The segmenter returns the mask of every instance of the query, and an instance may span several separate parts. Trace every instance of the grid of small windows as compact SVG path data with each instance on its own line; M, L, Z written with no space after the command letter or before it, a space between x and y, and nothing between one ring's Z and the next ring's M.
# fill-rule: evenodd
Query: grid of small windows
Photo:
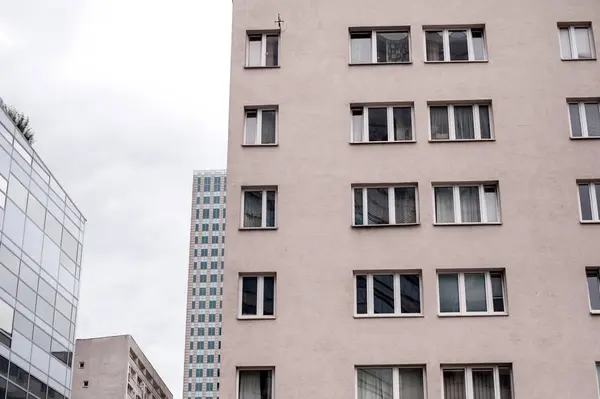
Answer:
M186 325L188 341L186 345L186 378L184 386L184 397L192 399L201 398L218 398L218 391L220 380L221 316L225 221L226 215L226 199L225 194L226 180L225 171L196 172L194 179L194 194L191 227L189 284L187 321Z
M0 224L2 228L0 235L0 326L0 392L7 388L9 397L26 397L25 390L41 398L62 398L70 396L73 351L75 343L75 326L78 303L80 270L85 219L6 115L0 111Z

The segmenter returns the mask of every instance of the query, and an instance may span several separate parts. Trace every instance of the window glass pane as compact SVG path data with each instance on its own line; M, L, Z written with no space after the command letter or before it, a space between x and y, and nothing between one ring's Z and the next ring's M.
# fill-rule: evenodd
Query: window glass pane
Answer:
M426 31L426 49L427 61L444 61L443 37L443 33L440 31Z
M22 334L29 339L32 339L33 331L33 323L19 312L14 312L14 329L18 331ZM1 309L4 303L4 302L0 301L0 332L2 331L7 332L11 330L7 329L2 326L3 322L2 323L3 316L2 314L3 310Z
M484 199L486 204L487 216L487 222L500 222L500 216L496 186L484 186Z
M13 384L12 383L8 383L7 392L7 399L27 399L27 396L25 391Z
M500 395L500 399L512 399L512 384L511 369L508 367L499 367L499 375Z
M38 298L36 306L36 310L35 312L37 316L50 325L54 324L53 323L53 308L46 302L42 299Z
M262 223L262 191L244 191L244 227L261 227Z
M30 380L29 391L34 394L41 398L45 398L48 389L47 385L42 382L38 379L31 375Z
M28 388L29 375L27 372L13 363L11 363L9 371L9 379L13 382L24 388Z
M560 28L559 31L560 35L560 39L561 57L564 59L569 59L573 58L572 55L571 49L569 29L567 28Z
M485 60L484 42L483 35L483 30L479 29L472 29L471 31L473 40L474 60Z
M257 315L257 277L242 277L242 315Z
M388 192L388 188L367 188L367 198L368 220L368 225L389 224L389 213Z
M257 126L257 111L246 111L245 126L245 144L256 144Z
M358 188L353 190L354 194L354 224L357 225L363 225L363 189Z
M455 128L456 139L474 139L475 137L474 131L473 108L472 106L454 106Z
M11 174L10 179L8 190L8 197L12 199L18 207L24 210L26 209L28 193L27 189L25 188L15 176Z
M366 368L357 370L357 383L358 399L393 399L393 373L392 368Z
M267 191L267 195L266 212L267 212L266 219L266 226L269 227L275 227L275 191Z
M430 106L430 119L431 139L434 140L445 139L449 139L448 107L444 106Z
M357 314L367 314L367 276L361 275L356 275L356 299L357 303L356 306L356 310Z
M584 221L592 220L592 213L590 195L590 184L579 184L579 192L581 212L581 216Z
M381 63L392 62L409 62L409 37L408 32L381 32L376 33L377 51L377 62Z
M596 202L596 208L599 213L600 213L600 184L595 184Z
M473 399L487 399L494 398L495 395L494 390L494 378L492 369L481 369L479 370L475 369L472 371L473 387Z
M351 108L352 120L352 142L361 142L362 140L364 119L363 118L363 108Z
M487 311L485 277L484 273L469 273L465 275L465 285L466 307L467 312L483 312Z
M371 46L371 32L367 33L351 33L351 63L372 63Z
M239 399L272 399L272 370L239 370Z
M26 220L25 231L23 249L30 257L38 263L41 263L42 253L42 248L44 233L29 219Z
M590 301L590 306L592 310L600 310L600 287L598 275L598 270L588 270L587 275L588 289Z
M581 118L580 120L579 103L569 103L569 112L571 127L572 137L582 137Z
M493 307L494 312L504 312L505 308L504 306L503 289L503 277L502 273L496 272L490 273L492 287Z
M266 276L268 277L264 277L263 312L264 315L274 315L274 307L275 285L275 278L270 276Z
M400 275L400 283L401 305L401 313L421 313L420 294L420 280L419 275Z
M460 201L461 215L463 223L472 223L481 222L481 217L479 197L479 187L475 186L471 187L459 187Z
M587 124L588 134L591 137L595 137L600 136L600 107L598 103L585 103L585 111Z
M491 139L491 125L489 109L489 105L479 105L479 117L481 137L483 139Z
M48 352L51 350L51 337L45 332L38 327L34 325L33 341L34 343L43 349Z
M395 201L395 223L401 224L417 223L416 206L416 189L413 187L394 187Z
M393 275L375 275L373 278L374 309L374 314L383 314L394 313L394 290Z
M399 141L408 140L412 140L412 111L410 107L393 107L393 120L394 140Z
M6 394L7 390L7 381L2 378L0 378L0 398L4 398ZM0 128L1 130L1 126ZM45 396L44 397L45 399Z
M276 135L276 110L262 110L261 143L264 144L271 144L275 143Z
M18 257L11 252L4 244L0 248L0 262L6 266L10 270L17 275L19 272L19 265L20 261Z
M75 238L63 228L63 234L61 247L66 254L73 260L77 259L77 242Z
M454 223L455 219L454 212L453 189L452 187L434 187L435 198L436 218L436 223Z
M575 37L577 49L577 53L578 58L592 58L592 54L589 36L589 32L588 28L575 28Z
M465 375L464 370L443 370L444 395L444 399L466 399L466 392Z
M262 38L261 34L256 36L249 36L248 41L249 39L248 50L248 66L261 66L261 56Z
M17 291L17 286L18 278L7 269L3 266L0 265L0 281L2 282L1 287L7 292L13 296L15 296Z
M278 45L279 39L278 35L266 35L266 66L278 66Z
M424 399L423 369L417 368L399 368L399 380L400 399Z
M439 280L439 290L440 312L460 312L459 301L458 278L458 274L439 274L438 278Z
M467 35L467 31L449 31L450 60L454 61L463 60L468 60L469 58L468 54Z
M12 201L7 201L5 215L3 232L14 242L20 247L22 246L25 223L25 214L20 210L17 207Z
M33 312L35 310L36 300L36 295L34 291L21 282L19 284L17 295L17 299L26 307Z
M388 139L387 111L387 108L368 108L368 117L369 141L387 141Z
M0 341L10 347L10 338L12 335L13 327L14 309L4 301L0 300Z

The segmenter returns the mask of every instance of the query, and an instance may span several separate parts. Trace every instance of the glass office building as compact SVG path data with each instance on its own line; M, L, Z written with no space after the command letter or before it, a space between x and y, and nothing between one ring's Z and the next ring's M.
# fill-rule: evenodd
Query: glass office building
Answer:
M39 157L4 112L0 110L0 399L62 399L71 397L72 360L75 341L75 327L78 304L80 270L85 219Z
M222 306L223 263L225 240L226 195L226 172L222 170L194 171L191 217L187 306L185 361L183 399L219 398Z

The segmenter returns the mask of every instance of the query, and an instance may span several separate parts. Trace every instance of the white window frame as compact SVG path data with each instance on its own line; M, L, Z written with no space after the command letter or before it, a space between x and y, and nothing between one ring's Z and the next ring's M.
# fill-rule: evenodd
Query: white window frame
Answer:
M239 274L238 303L238 319L276 319L277 287L277 281L276 274L264 273L258 273L254 274ZM257 277L257 315L246 315L242 314L243 288L243 279L250 277ZM273 315L264 315L264 277L272 277L274 281Z
M400 397L400 369L421 369L423 374L423 397L427 399L427 386L426 365L417 364L415 365L389 365L375 366L371 365L365 366L355 366L355 385L355 398L358 398L358 373L359 369L392 369L393 387L393 399L404 399Z
M370 227L393 226L412 226L420 224L420 216L418 186L417 184L398 184L393 186L381 185L375 185L371 186L367 185L359 185L351 187L352 203L352 227ZM388 189L388 206L390 223L386 224L367 224L368 220L368 200L367 189L384 189L384 188ZM415 198L416 220L414 223L396 223L395 200L395 188L413 188L415 191ZM357 188L362 190L363 209L363 225L356 224L355 215L355 201L354 192Z
M422 274L420 270L404 270L402 271L391 271L387 272L383 271L358 271L354 273L354 317L359 318L404 317L423 317L423 289ZM394 313L384 314L378 314L374 313L374 289L373 278L378 275L393 275L394 293ZM400 275L418 275L419 279L420 313L402 313L401 308L401 292ZM357 276L365 276L367 280L367 314L359 314L357 311Z
M590 24L562 24L558 26L559 46L561 60L596 60L596 55L595 43L594 41L592 28ZM587 29L588 37L588 42L590 46L591 52L591 58L579 58L575 34L575 28L583 28ZM563 46L560 34L561 29L568 29L570 46L571 58L563 58Z
M279 61L277 66L266 66L266 50L267 36L277 36L278 42L277 40L278 49L279 51L280 43L280 32L262 32L264 33L256 32L258 33L247 32L246 37L246 55L245 66L248 68L274 68L279 67ZM250 53L250 36L261 36L261 61L260 65L249 65Z
M600 223L600 210L598 207L596 191L596 185L600 184L600 183L596 182L577 182L577 188L579 213L580 223ZM583 220L583 214L581 204L581 199L579 189L579 185L587 185L589 192L589 197L591 206L592 220Z
M595 278L600 281L600 268L598 267L588 267L585 269L586 275L586 285L587 283L587 279L589 278L588 274L591 272L595 273ZM589 309L591 314L600 314L600 309L596 309L592 308L592 305L591 294L589 291L589 285L588 287L588 301Z
M591 104L595 105L600 108L600 101L591 99L592 100L574 101L567 101L567 108L569 119L570 137L574 139L578 139L593 138L593 139L600 138L600 136L589 136L589 132L587 120L587 116L585 106L587 104ZM577 105L579 110L579 118L581 129L581 136L574 136L573 132L572 117L570 107L570 105Z
M424 28L424 59L426 63L457 62L488 62L488 57L486 39L486 31L485 27L455 27L451 28ZM467 37L468 60L450 60L449 31L466 31ZM443 41L444 59L440 61L436 60L427 60L427 41L426 32L441 32L442 32ZM472 32L473 29L482 31L483 37L483 50L484 60L475 60Z
M353 30L349 32L349 58L352 62L352 34L371 34L371 60L370 64L407 64L412 62L411 36L410 32L410 28L397 28L399 29L365 30ZM408 33L409 49L409 57L408 61L392 62L377 62L377 33ZM354 63L350 62L350 65L364 65L364 63Z
M433 206L434 224L443 226L448 225L465 225L502 224L502 216L500 200L499 186L497 182L490 182L488 183L473 183L451 184L434 184L432 192L433 198ZM480 211L481 215L480 216L481 222L462 222L462 217L460 205L460 187L474 187L477 186L479 190ZM435 196L435 188L453 188L454 222L437 222L437 212ZM498 214L498 221L487 221L487 205L485 202L484 186L494 186L496 190L496 199Z
M511 375L511 397L515 398L513 394L514 389L513 384L513 371L510 365L480 364L482 365L445 365L441 367L441 391L442 399L446 399L444 393L445 389L444 371L463 371L465 375L465 383L466 399L474 399L473 382L473 376L472 374L473 370L486 369L492 369L494 382L494 399L501 399L499 372L500 367L505 367L510 369Z
M371 144L392 142L395 143L411 143L415 142L415 127L414 108L413 104L394 104L392 105L383 104L379 105L359 105L351 106L351 120L350 143ZM387 135L388 137L386 141L369 141L369 108L387 108ZM394 132L393 128L394 118L393 112L394 108L410 108L411 116L411 140L394 140ZM352 111L362 109L362 134L361 141L354 141L354 130L355 126Z
M271 399L276 399L275 386L275 367L236 367L236 386L235 390L236 394L236 399L240 399L241 395L240 394L240 372L247 371L271 371L271 391L272 395Z
M437 309L439 317L470 316L483 316L508 315L507 305L506 282L506 275L504 270L476 270L441 270L436 273L436 283L438 307ZM482 272L485 276L486 300L487 311L483 312L468 312L466 305L466 297L465 274L481 274ZM458 280L459 306L459 312L441 312L441 302L439 286L439 275L451 275L458 274ZM502 273L502 290L504 307L504 311L500 312L494 311L493 302L493 295L491 279L491 273Z
M242 187L241 203L240 228L248 230L259 229L276 229L278 221L277 213L278 205L278 191L277 187ZM246 192L250 192L253 191L262 191L262 199L261 206L262 204L261 215L261 227L248 227L244 226L244 221L245 207L244 200ZM275 195L275 215L274 226L266 226L267 220L267 191L273 191Z
M278 144L278 117L279 115L277 107L267 107L261 108L258 107L254 108L246 108L244 111L244 125L243 146L274 146ZM262 113L265 111L275 111L275 139L274 143L262 143ZM249 143L247 139L247 126L248 112L256 112L257 126L256 135L254 143Z
M456 141L460 142L485 141L491 141L495 140L493 125L493 115L491 103L476 103L454 104L439 103L441 104L430 103L428 106L428 118L429 140L433 142L437 142ZM456 126L454 110L455 106L472 106L474 129L474 139L456 139ZM431 107L447 107L448 113L449 139L437 139L433 138L431 126ZM488 108L490 131L490 138L481 138L481 126L479 106L487 106Z

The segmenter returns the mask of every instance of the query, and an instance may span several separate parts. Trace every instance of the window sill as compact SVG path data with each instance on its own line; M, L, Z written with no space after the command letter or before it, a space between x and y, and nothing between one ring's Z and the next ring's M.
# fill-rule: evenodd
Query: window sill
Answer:
M244 231L265 231L276 230L279 228L277 227L239 227L239 229L237 230Z
M278 145L278 143L270 143L268 144L243 144L240 146L245 147L277 147Z
M359 146L364 145L368 145L389 144L412 144L416 143L416 140L397 140L395 141L372 141L358 142L354 142L352 141L348 143L351 145L357 145Z
M372 315L354 314L354 318L357 319L386 319L409 318L424 318L424 314L420 313L418 314L376 314Z
M600 224L600 220L580 220L580 224L588 224L592 225L595 224Z
M368 225L358 225L352 224L351 227L354 228L358 229L367 228L365 229L372 228L388 228L401 227L399 228L406 227L413 227L420 226L419 222L415 223L397 224L390 224Z
M488 60L457 60L453 61L424 61L425 64L457 64L472 63L476 64L481 63L487 63L490 61Z
M571 61L597 61L597 58L595 57L591 58L571 58L569 59L561 58L562 61L570 62Z
M505 317L509 316L509 314L505 312L501 313L500 312L496 313L471 313L473 314L465 313L439 313L438 311L438 317L443 318L469 317Z
M497 140L494 138L491 139L453 139L455 140L449 139L431 139L430 138L429 143L455 143L453 142L464 143L475 142L479 143L484 142L494 142Z
M237 318L237 320L275 320L276 318L276 316L242 316L238 315Z
M600 139L600 136L594 136L580 137L576 137L570 136L570 139L574 141L581 141L592 140L596 140Z
M502 225L502 222L489 222L485 223L434 223L434 226L446 227L447 226L497 226Z
M355 66L361 67L362 66L380 66L401 65L411 65L413 61L405 61L403 62L390 62L360 63L348 63L348 65L352 67Z
M279 66L244 66L244 69L250 70L254 70L259 69L257 70L264 69L278 69L281 67Z

